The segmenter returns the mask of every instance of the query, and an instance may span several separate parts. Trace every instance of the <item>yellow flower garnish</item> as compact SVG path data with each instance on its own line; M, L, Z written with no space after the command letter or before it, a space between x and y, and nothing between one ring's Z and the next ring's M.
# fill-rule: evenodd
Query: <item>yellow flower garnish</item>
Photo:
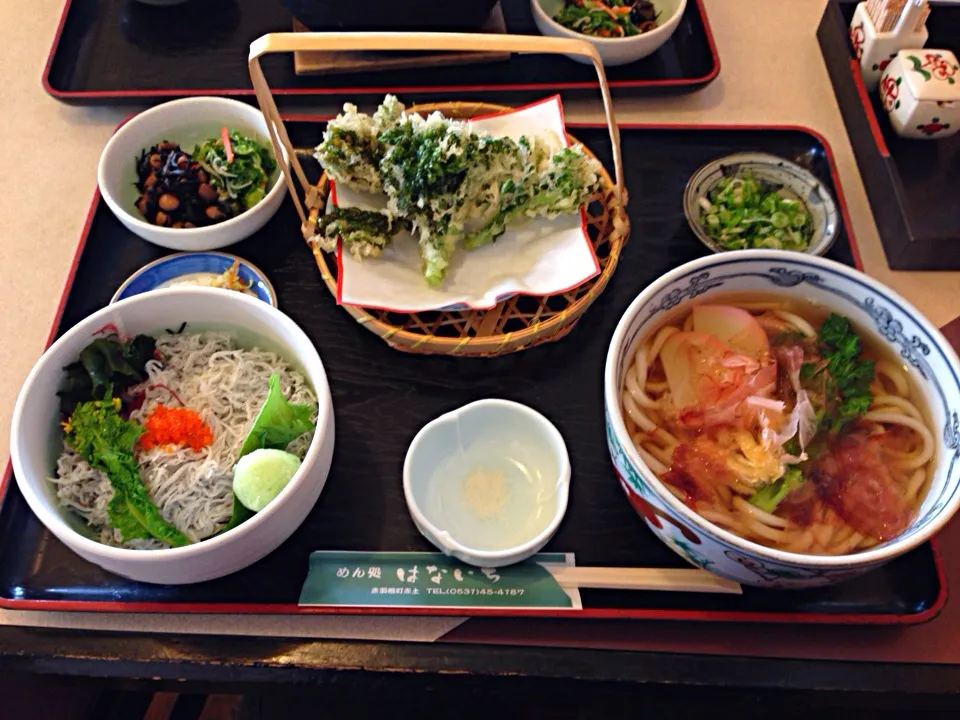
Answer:
M61 426L65 434L70 434L72 431L72 425L71 425L69 420L67 421L63 422L62 421Z
M112 402L116 410L119 411L121 408L121 401L119 398L115 397L113 399L112 397Z

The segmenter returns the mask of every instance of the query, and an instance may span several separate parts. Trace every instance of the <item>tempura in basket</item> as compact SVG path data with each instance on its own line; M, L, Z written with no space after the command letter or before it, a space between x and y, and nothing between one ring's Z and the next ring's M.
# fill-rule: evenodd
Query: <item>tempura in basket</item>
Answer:
M469 122L449 119L436 112L426 117L408 112L396 98L388 95L373 117L357 112L356 106L345 104L343 113L330 122L315 155L333 180L362 193L385 193L387 200L384 211L366 210L349 213L332 210L332 217L320 217L314 239L323 250L334 252L340 239L344 250L359 258L379 255L405 223L418 236L424 276L433 287L441 285L454 252L460 246L469 250L496 241L511 223L524 219L574 213L590 199L600 185L601 163L584 152L581 146L568 147L552 133L526 135L515 140L474 130Z

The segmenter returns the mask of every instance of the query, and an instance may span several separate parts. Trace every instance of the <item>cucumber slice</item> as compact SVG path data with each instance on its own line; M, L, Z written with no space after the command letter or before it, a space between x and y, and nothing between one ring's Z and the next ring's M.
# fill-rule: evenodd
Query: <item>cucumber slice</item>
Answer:
M254 512L259 512L271 502L285 487L300 467L302 461L297 456L282 450L272 449L257 449L241 458L234 467L233 488L235 496L243 506Z

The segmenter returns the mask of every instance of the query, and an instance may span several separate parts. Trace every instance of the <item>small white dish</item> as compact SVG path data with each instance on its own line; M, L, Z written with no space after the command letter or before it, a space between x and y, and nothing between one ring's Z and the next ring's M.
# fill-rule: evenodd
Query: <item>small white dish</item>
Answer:
M421 533L440 550L466 563L481 567L501 567L519 562L538 552L556 532L567 509L571 469L565 444L559 430L541 414L521 404L501 399L483 399L441 416L424 426L413 440L406 455L403 472L404 493L410 514Z
M223 126L257 138L271 147L266 120L258 108L239 101L217 97L193 97L163 103L136 116L120 127L106 145L101 155L98 168L98 185L104 201L122 224L141 238L164 248L183 251L204 251L222 248L245 239L263 227L279 209L287 191L283 173L277 169L271 188L260 202L236 217L210 226L194 228L172 228L153 225L141 216L135 205L138 197L135 161L142 151L164 140L175 142L188 152L208 138L218 136Z
M532 13L538 29L545 36L577 39L589 41L597 50L605 67L617 66L637 61L652 54L668 41L679 25L687 4L687 0L653 0L655 8L659 12L658 27L646 33L632 37L616 38L604 38L583 34L565 27L553 19L564 5L564 0L530 0ZM583 64L589 64L591 59L579 56L567 55L570 59Z

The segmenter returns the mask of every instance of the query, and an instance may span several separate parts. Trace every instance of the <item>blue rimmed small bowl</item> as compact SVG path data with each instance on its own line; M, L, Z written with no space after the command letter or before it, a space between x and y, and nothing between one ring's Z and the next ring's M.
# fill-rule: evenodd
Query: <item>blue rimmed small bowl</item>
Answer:
M276 294L272 285L263 272L253 264L232 254L216 252L198 252L196 253L179 253L167 256L150 263L139 270L120 286L110 302L112 303L147 292L168 287L188 285L204 286L200 278L211 278L221 275L232 267L235 262L239 263L238 270L238 278L250 288L245 292L277 308ZM196 278L198 282L191 282L191 278Z
M756 180L782 187L805 204L813 226L813 233L807 248L802 253L821 256L828 251L838 237L840 228L840 211L831 193L814 174L797 164L781 157L770 154L757 152L744 152L721 157L705 164L691 177L685 189L683 205L686 218L693 232L702 243L716 253L730 252L717 244L704 230L700 221L702 208L700 203L722 178L748 170Z

